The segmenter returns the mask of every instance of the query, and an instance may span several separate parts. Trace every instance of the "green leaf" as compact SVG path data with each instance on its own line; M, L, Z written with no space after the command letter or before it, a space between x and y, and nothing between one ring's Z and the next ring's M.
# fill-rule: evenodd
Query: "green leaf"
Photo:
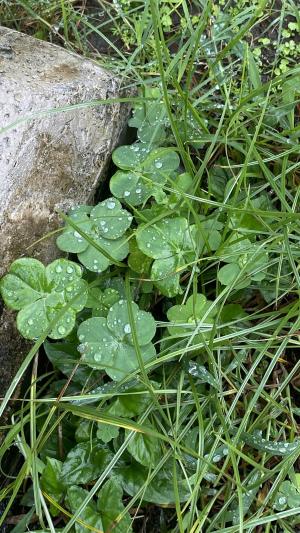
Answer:
M118 519L120 514L124 511L124 506L122 502L123 491L121 486L115 478L111 478L104 484L99 493L97 506L102 518L103 527L105 532L111 531L115 533L132 533L132 521L128 512L123 517L121 520Z
M149 468L143 466L137 463L127 466L117 468L117 474L124 491L131 496L134 496L139 490L143 488L143 500L153 504L164 505L170 505L175 503L176 499L174 492L174 486L173 467L172 462L169 462L159 471L150 483L148 479L149 475ZM178 471L178 479L177 488L179 495L179 500L182 502L186 501L191 495L189 482L180 476L180 471Z
M110 479L102 487L98 494L98 499L97 503L92 500L86 505L79 517L84 523L104 533L111 531L118 533L132 533L131 520L130 516L127 512L122 519L118 520L119 515L125 510L122 501L122 489L117 480ZM88 497L89 491L76 486L68 488L67 497L67 504L74 515L87 497ZM88 533L90 529L76 521L75 528L77 533Z
M287 508L292 508L300 506L300 494L297 489L290 481L286 480L280 484L276 497L274 504L274 508L279 511L281 511Z
M253 245L250 240L246 238L242 235L234 231L227 240L218 251L218 256L220 260L226 263L237 263L241 255L247 254L247 253L251 254Z
M294 452L295 450L300 449L300 440L295 438L294 442L278 441L270 441L261 437L259 433L253 435L243 432L241 436L245 443L250 446L261 451L269 453L273 456L287 456Z
M217 276L220 283L225 286L230 285L237 281L237 279L241 271L241 270L238 264L234 263L229 263L229 264L222 266L219 270Z
M119 433L119 428L110 424L100 423L98 425L97 434L97 438L101 440L102 442L107 443L114 439L114 438L118 437Z
M120 300L113 305L109 311L107 318L107 326L114 334L118 339L133 344L133 340L132 338L127 300ZM134 320L137 338L139 345L143 346L151 342L156 332L156 324L154 319L150 313L144 311L140 311L138 305L132 302L131 306Z
M116 149L113 154L113 161L122 171L117 171L112 177L110 181L110 189L113 195L124 200L132 205L139 205L146 201L151 195L156 194L158 184L163 185L179 166L180 160L178 155L173 149L167 148L159 148L151 151L148 145L141 143L136 143L130 146L123 146Z
M100 251L94 245L89 245L84 251L78 254L78 258L83 265L89 270L100 273L106 270L111 263L111 261ZM129 249L127 240L124 236L115 240L110 240L93 233L91 236L93 240L99 247L107 252L114 259L118 261L123 259L128 255Z
M146 224L139 227L137 231L136 237L139 248L144 254L151 258L155 259L151 271L151 278L159 288L162 293L170 297L180 293L179 276L178 269L190 260L191 254L194 258L194 243L190 228L186 219L181 217L177 218L167 218L153 225Z
M87 298L87 283L81 279L82 271L80 266L73 262L66 259L57 259L45 268L39 261L25 258L15 261L11 266L9 274L1 280L1 289L8 305L11 297L12 307L19 310L17 317L17 326L21 334L28 339L37 339L48 327L50 322L55 319L68 304L69 305L48 336L55 339L64 337L71 332L75 324L76 313L84 308Z
M62 234L58 237L57 242L58 247L64 251L78 254L79 261L89 270L100 273L106 270L114 260L119 261L125 258L128 254L129 249L127 240L124 234L131 224L132 220L132 215L121 207L119 201L114 198L109 198L91 208L86 208L86 206L81 206L69 213L69 218L75 223L78 228L86 233L86 237L81 236L79 232L67 223Z
M94 223L94 227L97 227L100 236L112 240L118 239L123 236L126 231L130 226L132 221L132 217L127 211L123 209L119 201L114 198L110 198L95 206L92 210L90 214L91 221Z
M79 253L84 251L88 247L88 243L73 227L68 224L66 224L62 234L58 237L56 242L58 247L63 251L71 253ZM88 216L91 210L90 206L78 206L72 208L70 213L68 215L81 230L88 234L92 233L92 225L89 216Z
M198 378L198 380L202 383L207 383L213 387L214 389L219 390L220 386L218 382L214 377L204 366L199 364L195 362L190 361L189 364L188 370L189 374L193 376Z
M60 477L63 463L55 458L47 457L47 463L44 469L40 480L41 488L45 492L51 497L58 503L61 501L66 491L67 487Z
M83 511L80 513L79 517L81 521L99 531L103 532L103 525L101 516L97 509L96 503L91 499L86 506L85 504ZM68 488L66 500L69 508L74 515L82 504L84 500L88 497L89 493L88 491L80 487L76 486L73 486ZM76 533L90 533L91 530L83 525L77 521L75 524L75 529Z
M105 445L100 444L97 440L92 440L87 442L80 442L70 450L62 466L60 479L62 483L67 485L88 483L96 479L102 472L112 459L112 454Z
M67 342L59 343L51 343L48 341L44 341L44 348L47 356L54 367L67 376L70 376L80 359L80 355L77 349L76 345ZM93 372L90 368L85 365L79 365L75 373L72 377L73 382L86 386Z
M133 241L131 238L130 245L130 253L128 257L128 265L134 272L142 274L148 273L151 267L152 259L148 257L142 252L139 249L135 239Z
M128 451L138 463L148 467L151 467L157 463L162 455L162 451L159 443L156 437L136 432L129 442L127 448ZM154 429L149 423L147 424L143 424L147 427ZM129 435L130 431L126 430L124 435Z
M143 182L142 178L140 174L136 174L132 172L121 171L117 171L111 178L110 183L110 189L112 194L116 197L122 200L127 202L133 206L136 206L141 204L147 200L151 194L151 186L147 181Z
M196 294L190 296L187 300L185 305L176 305L170 308L167 313L167 317L170 322L167 327L170 335L185 335L190 334L197 326L199 333L194 336L193 344L199 343L209 336L214 317L217 313L218 309L217 306L213 306L211 301L207 300L203 294Z
M13 262L9 270L9 274L3 277L0 283L1 295L6 305L12 309L19 310L41 297L41 296L47 288L47 283L45 269L44 265L39 260L28 258L22 258Z
M126 145L120 146L113 151L112 158L115 165L123 170L137 170L141 168L141 163L145 158L147 154L148 150L142 143L135 143L131 145Z
M109 407L106 411L107 414L114 416L127 417L127 418L134 417L144 412L151 402L151 400L147 394L135 394L135 392L139 392L144 390L144 385L138 385L128 389L128 394L119 395L117 399L113 401Z
M127 302L122 299L111 307L107 317L92 318L85 321L78 327L78 337L81 343L78 349L82 355L84 361L93 368L104 369L109 376L114 380L121 380L130 373L138 368L138 361L133 344ZM151 314L139 310L137 305L132 302L132 306L137 337L139 343L142 348L142 357L145 362L151 359L155 356L155 349L151 342L156 330L155 322Z
M35 507L31 507L33 508L27 513L19 520L17 524L14 528L10 530L10 533L26 533L31 530L29 530L29 525L31 522L32 517L35 511Z

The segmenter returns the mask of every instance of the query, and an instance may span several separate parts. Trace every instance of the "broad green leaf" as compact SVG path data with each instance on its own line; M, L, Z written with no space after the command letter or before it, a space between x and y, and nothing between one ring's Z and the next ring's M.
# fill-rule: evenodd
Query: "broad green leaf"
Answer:
M109 311L107 318L107 326L119 340L128 342L133 345L127 300L120 300L113 305ZM135 326L138 343L143 346L151 342L156 332L156 324L151 314L147 312L139 310L138 305L133 302L131 304Z
M120 394L116 400L113 400L106 413L113 416L128 417L134 417L144 412L151 402L149 395L145 394L133 394L136 392L143 391L144 389L143 385L138 385L128 389L128 394Z
M28 305L19 311L17 318L17 328L24 338L31 339L38 338L41 333L46 329L49 323L48 315L46 309L45 303L45 299L41 299Z
M92 440L87 442L80 442L70 450L62 466L60 479L62 483L68 485L88 483L96 479L109 463L112 458L112 454L106 446L101 444L96 440Z
M129 247L130 247L130 252L128 258L128 265L134 272L142 274L148 273L151 267L152 259L148 257L139 249L135 239L131 239Z
M61 501L66 491L67 487L62 481L60 477L61 473L62 466L62 462L56 459L47 456L47 463L44 469L40 480L41 488L45 492L51 497L58 503Z
M103 525L101 516L97 509L96 503L92 499L88 503L80 514L79 519L84 523L92 527L97 531L104 533ZM77 486L73 486L68 488L66 501L69 508L74 515L90 493L86 490ZM77 521L75 524L75 529L76 533L90 533L91 529L84 526L84 525Z
M128 512L123 517L122 519L119 519L119 515L124 511L124 506L122 502L123 491L121 486L118 482L117 479L111 478L104 484L99 493L97 506L101 516L104 530L104 532L125 533L132 533L132 521Z
M170 505L175 503L176 498L174 492L174 487L173 466L172 462L167 463L164 468L161 469L150 483L148 482L149 468L143 466L133 462L131 465L117 468L117 474L124 491L131 496L134 496L139 490L143 488L143 500L153 504L164 505ZM185 502L191 495L188 482L180 476L180 471L178 471L178 481L177 488L180 501Z
M129 442L127 448L128 451L138 463L150 468L158 462L162 454L161 446L157 438L152 436L141 433L136 432L132 438ZM129 435L130 431L126 430L124 435ZM149 423L145 425L153 429L154 429Z
M226 263L237 263L241 255L249 253L250 255L252 252L253 243L242 235L236 232L233 232L224 244L220 248L217 254L220 260Z
M76 430L75 434L76 442L85 442L89 441L89 443L94 436L95 423L89 420L79 419L79 424Z
M217 276L220 283L225 286L233 284L236 282L241 270L238 264L234 263L229 263L229 264L222 266L219 270ZM240 283L240 278L239 281Z
M102 442L107 443L114 439L114 438L118 437L119 433L119 428L111 424L99 423L96 435L97 433L97 438L101 440Z
M80 359L80 355L77 349L76 345L67 342L59 343L51 343L48 341L44 341L44 348L47 355L53 366L67 376L70 376ZM86 386L93 372L90 368L85 365L80 364L72 378L73 381L82 385Z
M110 181L110 189L113 195L127 202L132 205L139 205L146 201L150 196L157 193L157 184L163 185L179 166L180 160L178 155L173 149L167 148L159 148L151 150L150 146L144 143L136 143L130 146L123 146L116 149L113 154L113 162L123 171L117 171L112 177Z

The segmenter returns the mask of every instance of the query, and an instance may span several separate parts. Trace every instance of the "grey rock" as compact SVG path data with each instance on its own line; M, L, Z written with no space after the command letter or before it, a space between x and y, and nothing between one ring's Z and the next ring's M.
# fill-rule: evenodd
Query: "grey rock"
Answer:
M60 223L57 209L65 211L75 204L91 202L96 189L103 178L113 149L118 141L127 119L129 108L127 104L113 103L101 105L94 102L122 96L121 80L91 61L56 46L0 26L0 240L1 244L0 259L0 277L4 274L12 261L23 255L35 256L46 263L54 259L58 254L53 237L41 239L48 233L56 229ZM15 331L8 325L10 319L2 314L0 321L0 364L3 369L8 359L14 354L14 363L10 360L7 373L0 380L1 391L6 390L8 378L17 368L23 356L18 338L14 346ZM14 337L10 346L9 331L13 332Z

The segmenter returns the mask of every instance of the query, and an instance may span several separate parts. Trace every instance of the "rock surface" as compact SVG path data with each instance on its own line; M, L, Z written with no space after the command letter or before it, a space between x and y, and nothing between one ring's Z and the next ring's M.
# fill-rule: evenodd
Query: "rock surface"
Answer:
M59 219L56 209L67 210L72 204L91 202L96 189L104 175L113 149L127 120L129 106L119 103L96 105L94 100L104 100L121 96L121 84L120 80L91 61L80 57L59 47L0 26L0 240L1 244L0 259L0 277L4 274L11 262L22 255L34 256L45 262L51 261L58 253L53 238L34 243L58 227ZM9 324L9 314L3 312L0 321L0 366L3 371L0 383L2 393L7 387L9 378L16 370L22 357L19 340ZM84 107L76 108L76 104L84 103Z

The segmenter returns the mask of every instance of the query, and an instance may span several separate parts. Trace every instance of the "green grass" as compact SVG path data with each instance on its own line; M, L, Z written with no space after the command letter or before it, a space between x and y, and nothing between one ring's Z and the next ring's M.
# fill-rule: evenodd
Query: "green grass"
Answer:
M37 356L49 332L60 317L56 317L28 354L0 407L2 413L23 374L31 368L31 383L26 394L15 405L15 414L0 451L4 471L9 448L20 453L20 467L7 478L0 495L6 506L0 524L17 513L25 516L16 533L35 527L44 531L100 531L95 504L108 479L123 480L123 506L112 500L122 523L105 531L127 532L129 511L134 531L188 532L295 532L300 524L299 440L298 357L300 321L299 304L299 92L300 71L294 56L286 69L280 69L282 32L288 22L300 23L295 3L283 1L281 9L269 2L220 3L204 2L99 2L98 10L107 14L101 18L78 3L64 0L57 2L3 2L1 20L22 30L59 43L93 58L124 76L126 87L138 86L139 94L132 104L148 109L151 103L163 102L165 135L158 144L178 152L183 170L191 175L191 184L184 189L169 175L149 203L159 207L149 221L142 205L131 208L138 224L145 222L152 228L169 215L180 213L208 240L214 230L219 232L217 245L209 245L204 254L199 242L181 268L182 293L170 298L162 295L154 283L151 294L141 293L142 281L135 294L140 306L153 314L157 322L156 359L146 362L137 337L132 307L128 311L139 368L115 384L106 380L103 371L84 383L76 381L77 367L87 369L78 356L70 360L68 354L59 355L71 364L67 370L57 358L47 370ZM107 459L97 476L81 484L84 490L74 507L65 495L62 481L46 463L46 456L65 462L67 452L78 442L89 443L102 423L108 433L117 426L120 434L109 442ZM262 23L268 19L278 44L270 64L258 62L256 49L260 37L269 31ZM144 469L147 474L140 483L135 475L142 467L133 458L139 443L153 454ZM130 400L143 408L121 417L120 401L128 401L128 387L133 383ZM129 302L134 278L151 278L128 271L123 289ZM195 311L199 292L211 302L200 317ZM97 35L106 45L106 55L100 54L88 43ZM102 278L121 275L116 264ZM157 504L154 494L156 486L164 501ZM155 135L163 128L157 123L149 131ZM191 317L184 307L191 296ZM203 218L213 221L206 233ZM111 499L101 493L108 509ZM33 505L35 514L25 515ZM118 400L118 408L107 410ZM148 92L154 86L160 94ZM235 230L234 245L229 243ZM133 488L129 490L129 473Z

